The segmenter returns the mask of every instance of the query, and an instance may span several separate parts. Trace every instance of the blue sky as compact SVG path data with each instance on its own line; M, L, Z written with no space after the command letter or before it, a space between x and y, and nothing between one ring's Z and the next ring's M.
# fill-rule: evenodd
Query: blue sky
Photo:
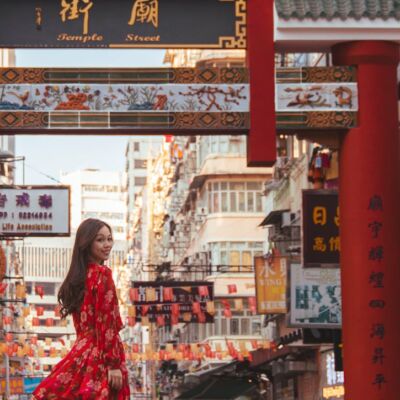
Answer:
M123 171L125 162L124 156L128 136L93 136L73 135L69 136L41 135L16 135L16 156L26 156L25 184L55 184L55 181L44 175L48 175L58 179L61 171L65 172L85 168L96 168L106 170L118 170ZM16 67L103 67L118 68L163 67L164 50L157 50L73 49L55 49L45 50L39 49L27 50L16 50ZM16 184L22 184L22 164L17 162Z

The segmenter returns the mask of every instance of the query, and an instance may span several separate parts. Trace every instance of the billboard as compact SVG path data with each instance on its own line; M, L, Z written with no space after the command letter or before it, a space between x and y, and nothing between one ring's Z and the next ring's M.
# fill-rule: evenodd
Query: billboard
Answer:
M275 314L280 313L284 314L287 312L286 301L287 277L287 258L277 256L270 260L262 257L254 257L256 288L257 310L258 314Z
M340 269L336 268L310 268L306 269L298 264L292 264L290 270L290 325L294 327L311 328L311 327L322 328L340 328L342 321L342 305L341 296Z
M53 236L70 236L70 186L0 186L0 237Z
M338 194L336 190L303 190L302 196L303 196L302 204L303 212L303 263L305 267L319 267L325 265L330 266L334 265L338 267L340 260L339 213Z

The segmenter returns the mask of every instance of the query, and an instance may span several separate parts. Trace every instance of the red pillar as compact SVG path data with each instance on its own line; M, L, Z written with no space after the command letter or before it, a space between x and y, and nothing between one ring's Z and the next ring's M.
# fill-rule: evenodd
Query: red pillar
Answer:
M332 47L334 65L356 65L358 69L359 119L358 128L350 130L343 139L340 151L340 187L339 191L340 215L342 292L343 306L343 343L345 378L345 400L398 400L400 395L400 195L399 128L396 69L399 61L399 46L395 43L379 41L341 43Z
M274 32L273 18L274 2L271 0L249 0L247 3L247 62L249 70L250 84L250 129L247 140L247 162L248 166L272 166L276 160L276 131L275 112L274 93L275 89Z

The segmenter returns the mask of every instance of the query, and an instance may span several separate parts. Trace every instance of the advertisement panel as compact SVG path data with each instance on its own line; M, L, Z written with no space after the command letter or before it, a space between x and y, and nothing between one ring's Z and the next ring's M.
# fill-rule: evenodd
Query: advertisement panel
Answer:
M340 269L336 268L310 268L306 269L298 264L292 264L290 270L290 288L291 298L290 303L291 307L290 312L290 325L294 327L338 328L341 326L342 318L341 288L340 279Z
M280 313L284 314L287 312L286 301L287 277L287 259L284 257L275 257L272 259L267 259L263 257L254 257L256 290L257 308L258 314L275 314Z
M303 263L305 267L335 266L339 265L340 259L339 214L338 193L334 190L303 190L303 254Z
M70 236L70 186L0 186L0 237L48 236Z

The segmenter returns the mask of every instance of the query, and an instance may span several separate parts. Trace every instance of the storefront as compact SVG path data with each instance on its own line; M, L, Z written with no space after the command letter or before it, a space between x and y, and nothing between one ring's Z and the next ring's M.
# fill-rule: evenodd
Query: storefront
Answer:
M334 352L331 350L321 353L320 361L321 381L321 385L320 398L324 400L344 400L344 373L339 371L335 371L335 361Z

